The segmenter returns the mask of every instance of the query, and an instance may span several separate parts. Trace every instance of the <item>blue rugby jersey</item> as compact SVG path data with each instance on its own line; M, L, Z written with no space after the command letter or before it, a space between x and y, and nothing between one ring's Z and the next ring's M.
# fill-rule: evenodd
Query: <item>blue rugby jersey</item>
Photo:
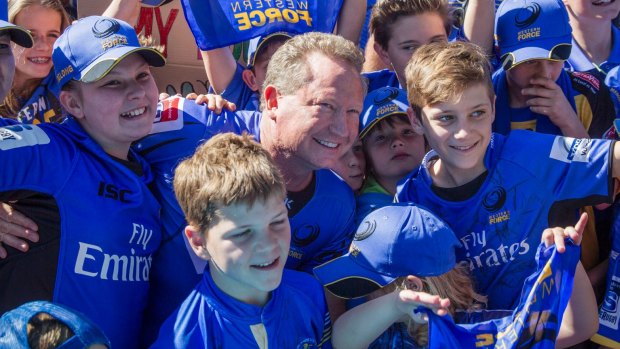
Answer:
M36 88L28 99L24 101L17 115L17 120L26 124L35 124L51 122L60 122L64 117L61 105L58 99L59 91L57 85L55 76L52 71Z
M166 321L161 329L157 340L150 349L163 348L268 348L281 349L331 348L331 322L326 304L322 287L314 277L301 272L284 269L281 284L272 292L270 300L262 307L243 303L222 292L213 281L207 269L202 280L181 305Z
M611 141L568 138L518 130L513 130L508 137L494 133L483 160L488 171L487 178L476 194L467 200L455 202L442 199L431 190L432 180L427 169L429 162L437 155L433 150L426 155L421 166L399 184L397 192L398 201L420 203L443 219L453 228L462 245L457 251L457 259L468 262L480 294L488 295L488 309L512 309L516 307L522 285L527 276L536 269L535 254L543 230L549 226L562 226L573 225L577 219L575 208L611 200L613 190L611 172Z
M218 115L208 110L206 106L197 104L193 101L177 97L168 99L160 103L152 134L136 143L134 147L150 164L155 174L155 181L152 188L161 205L164 234L162 245L155 257L151 281L151 293L146 318L147 323L143 335L146 345L153 341L161 324L183 300L200 280L206 262L194 254L183 233L186 224L183 213L176 200L172 187L174 170L180 161L192 155L198 145L219 133L232 132L239 134L246 131L260 141L259 132L260 113L247 111L232 113L225 111ZM312 268L346 252L354 231L352 227L355 209L354 195L346 183L329 170L320 170L315 172L316 183L313 198L294 216L289 218L291 225L291 248L286 267L311 273Z
M0 276L3 280L1 299L9 299L8 293L14 293L25 301L43 299L61 303L82 312L104 330L115 348L136 348L148 291L153 254L160 244L161 234L158 203L147 187L152 175L146 162L132 151L129 156L143 169L140 176L108 155L79 125L72 117L62 124L16 125L0 128L0 157L3 173L0 177L0 201L18 199L28 201L32 194L50 196L57 207L60 223L57 231L40 230L41 241L32 244L28 252L11 254L6 260L0 260ZM39 289L25 290L19 280L25 275L33 282L41 281ZM57 262L45 257L47 248L57 248ZM40 208L33 204L25 213L32 217L39 215ZM51 270L55 275L50 284L41 270ZM56 244L48 239L55 235Z

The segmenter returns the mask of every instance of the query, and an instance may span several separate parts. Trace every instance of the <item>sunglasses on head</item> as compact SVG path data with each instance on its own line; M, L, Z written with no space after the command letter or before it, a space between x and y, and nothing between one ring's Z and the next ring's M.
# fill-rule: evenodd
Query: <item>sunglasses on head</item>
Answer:
M572 45L563 43L555 46L549 51L549 55L546 59L557 61L563 61L567 60L570 56ZM509 52L501 56L500 60L503 70L509 70L514 66L515 58L513 53Z

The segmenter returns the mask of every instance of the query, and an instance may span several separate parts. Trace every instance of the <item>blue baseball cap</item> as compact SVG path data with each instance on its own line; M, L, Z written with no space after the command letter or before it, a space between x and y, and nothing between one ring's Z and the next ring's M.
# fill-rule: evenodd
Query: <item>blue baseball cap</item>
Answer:
M504 0L499 7L496 14L495 31L496 39L499 49L502 66L507 70L525 61L536 59L544 59L558 61L563 61L569 58L572 45L572 31L569 21L567 10L561 0Z
M254 66L255 62L256 56L261 48L263 48L264 44L269 40L276 37L282 37L286 39L290 39L293 35L289 33L285 32L276 32L263 36L259 36L252 39L249 42L246 61L248 70Z
M392 115L399 114L403 114L407 115L408 103L406 91L397 88L389 87L383 87L370 92L365 99L362 114L360 115L359 128L359 138L361 139L365 137L375 125L385 118Z
M342 298L355 298L362 297L391 283L397 278L412 275L420 277L437 276L446 273L456 265L455 249L461 246L454 233L444 222L424 208L410 203L394 203L376 210L367 215L359 226L348 253L314 268L314 274L331 293Z
M10 37L12 41L19 45L23 47L29 48L33 46L33 39L28 30L26 29L8 22L8 1L2 0L0 3L0 34L7 33Z
M103 332L92 322L80 313L67 307L45 301L34 301L22 305L12 310L7 312L0 317L0 348L30 348L28 343L27 326L32 317L40 313L47 313L70 328L74 335L56 348L61 349L83 349L95 344L102 344L111 349L110 342Z
M165 65L165 59L162 54L155 49L141 46L134 28L122 20L100 16L90 16L79 20L67 28L61 36L55 41L52 56L56 78L60 88L72 79L87 83L97 81L109 73L119 62L132 53L138 53L152 66L158 67Z

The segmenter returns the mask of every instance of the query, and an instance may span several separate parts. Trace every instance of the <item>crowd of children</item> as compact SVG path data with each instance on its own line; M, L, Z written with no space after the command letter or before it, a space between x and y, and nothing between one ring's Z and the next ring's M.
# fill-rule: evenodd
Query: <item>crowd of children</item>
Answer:
M456 23L447 0L373 0L364 29L365 1L344 0L334 33L272 31L251 39L244 63L237 62L227 47L201 51L212 95L160 98L150 67L164 66L166 60L157 49L143 46L133 27L139 0L113 0L103 16L84 17L72 23L61 0L4 0L0 25L0 159L4 165L0 183L0 348L317 348L367 348L516 347L526 342L534 348L620 346L620 331L599 332L598 302L608 309L619 300L609 289L604 300L595 291L605 290L606 258L614 235L606 221L614 219L592 207L613 204L620 175L620 152L615 121L620 113L615 77L617 29L612 22L620 11L615 1L503 0L497 9L491 1L471 0L463 9L462 23ZM364 56L360 47L369 35L366 57L374 55L385 69L363 72ZM144 1L157 7L162 1Z

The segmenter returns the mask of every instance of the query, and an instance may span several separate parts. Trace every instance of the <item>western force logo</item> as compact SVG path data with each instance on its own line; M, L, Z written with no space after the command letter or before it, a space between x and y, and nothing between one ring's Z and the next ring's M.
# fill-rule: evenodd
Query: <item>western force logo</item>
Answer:
M498 187L487 193L483 201L483 205L485 209L489 212L495 212L504 206L506 199L506 190L502 187Z
M364 220L360 225L354 237L354 240L359 241L366 239L374 233L376 229L377 223L375 220Z
M382 105L395 99L398 95L398 90L394 88L391 88L387 87L389 88L384 88L379 91L372 102L377 106Z
M311 225L309 224L302 227L299 227L295 229L292 235L292 241L296 246L303 247L307 246L316 240L320 234L320 227L316 225Z
M534 23L540 15L541 9L540 5L537 3L533 3L524 9L520 10L515 17L515 24L518 28L522 28L527 27Z
M120 30L120 23L114 19L110 19L106 18L107 19L101 19L96 22L92 29L93 34L97 38L105 38L110 36L116 33Z

